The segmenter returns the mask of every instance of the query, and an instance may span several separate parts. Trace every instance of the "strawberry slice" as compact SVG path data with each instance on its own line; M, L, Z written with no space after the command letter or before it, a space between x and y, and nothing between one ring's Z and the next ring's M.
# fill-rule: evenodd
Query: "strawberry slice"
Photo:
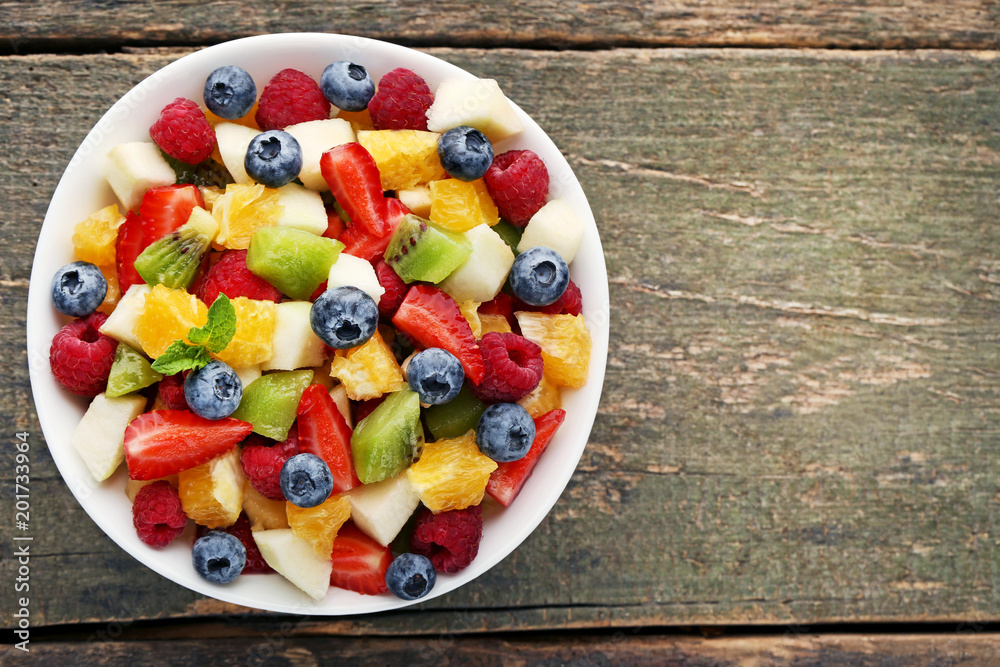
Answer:
M133 285L146 283L134 268L135 260L145 247L143 240L142 223L139 215L129 212L124 223L119 227L116 242L116 264L120 289L123 294Z
M162 477L195 467L231 450L251 432L252 424L233 418L210 420L201 417L187 410L175 410L167 409L152 411L139 416L127 426L124 436L124 450L130 477L136 480L147 480Z
M390 546L384 547L358 529L352 521L348 521L338 530L331 553L333 567L330 580L331 585L367 595L374 595L386 592L385 574L393 559Z
M324 460L330 468L334 480L333 494L338 494L361 484L355 472L350 445L352 430L335 404L328 391L323 385L314 384L307 387L303 393L298 407L297 420L300 451L314 454Z
M321 172L337 202L345 210L353 226L361 226L366 232L379 238L385 237L391 233L385 207L385 199L381 185L380 174L374 158L360 143L354 142L334 147L322 155L320 162Z
M188 184L186 185L173 185L151 188L144 194L140 207L139 214L142 221L143 243L147 246L185 224L196 206L204 208L205 204L201 194L196 186Z
M328 228L323 234L324 237L334 239L336 240L346 229L347 225L334 208L327 209Z
M394 325L424 347L439 347L453 354L461 362L467 378L474 384L478 385L485 373L485 367L479 347L470 326L452 297L432 285L417 284L412 286L392 319Z
M561 409L555 409L535 419L536 434L528 453L522 458L516 461L498 463L498 467L492 472L485 491L505 507L510 505L532 473L538 459L543 453L555 432L564 421L567 412Z
M396 198L385 198L386 216L390 231L382 238L368 232L360 225L350 225L338 238L345 246L343 252L371 261L383 256L394 232L403 217L411 211Z

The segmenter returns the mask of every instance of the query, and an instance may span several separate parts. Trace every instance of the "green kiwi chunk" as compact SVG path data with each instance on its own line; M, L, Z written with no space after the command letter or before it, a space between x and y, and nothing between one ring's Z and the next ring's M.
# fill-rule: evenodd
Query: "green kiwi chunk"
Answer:
M178 229L155 241L141 252L134 262L135 269L148 285L160 284L173 289L186 289L197 273L214 237L218 230L218 223L212 215L200 207L195 207L187 222Z
M344 244L338 241L289 227L266 227L255 232L251 239L246 260L247 266L251 272L267 281L283 293L295 300L308 300L322 282L327 280L331 267L337 260Z
M305 389L312 382L313 369L293 371L281 371L263 375L246 386L240 404L231 416L250 423L254 432L277 441L287 440L289 431L296 418L298 405Z
M472 245L463 235L437 226L425 219L411 213L405 216L393 234L384 255L385 260L405 282L423 281L433 283L441 282L453 271L463 264L472 253Z
M153 370L148 359L125 343L118 343L108 379L105 393L107 397L119 397L139 390L149 386L161 380L163 375Z
M373 483L394 477L404 471L418 457L424 442L423 428L420 421L420 408L419 395L407 388L391 394L368 415L357 424L351 438L352 459L359 479L363 484Z

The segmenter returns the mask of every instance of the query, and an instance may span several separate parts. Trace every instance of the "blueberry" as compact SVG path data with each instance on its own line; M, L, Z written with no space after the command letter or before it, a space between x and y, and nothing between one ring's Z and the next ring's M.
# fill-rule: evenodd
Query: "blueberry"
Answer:
M107 281L97 266L88 262L78 261L64 266L58 270L53 278L51 289L53 304L58 311L71 317L84 317L94 312L104 300L108 289Z
M498 403L488 407L480 417L476 431L477 446L484 455L498 462L507 462L519 460L527 454L535 437L535 424L528 412L521 405L514 403Z
M456 397L462 386L465 375L460 361L452 354L440 348L428 348L415 355L410 361L407 367L407 377L410 388L419 394L421 403L433 405L437 405L449 402Z
M291 457L285 461L280 472L280 484L282 492L287 500L299 507L308 508L317 506L324 502L330 495L333 489L333 477L328 465L318 456L308 453L302 453Z
M509 277L510 285L516 297L528 304L536 306L544 306L552 304L562 296L568 286L569 278L569 270L567 264L558 253L547 247L537 246L524 251L516 257L510 271Z
M454 178L464 181L471 181L481 178L493 163L494 151L490 140L479 130L466 126L460 126L446 131L438 141L437 151L442 165L446 172Z
M244 164L247 174L255 181L268 187L278 188L294 180L300 172L303 160L301 147L293 136L280 130L271 130L256 135L251 141L247 149Z
M204 99L206 107L214 114L225 119L232 120L240 118L250 111L256 100L256 86L250 74L238 66L229 65L217 68L207 78L204 89Z
M205 366L188 374L184 382L184 397L191 410L205 419L215 420L227 417L234 412L239 405L243 395L243 387L241 379L230 366L220 360L213 360Z
M378 308L374 300L366 293L360 289L352 286L339 286L325 291L315 300L311 308L310 321L313 330L322 341L336 349L346 349L360 345L367 341L375 332L378 321Z
M368 104L375 92L375 84L371 76L364 67L347 61L338 61L327 66L322 73L320 80L320 87L327 100L340 109L351 112L361 111L367 108Z
M197 573L210 582L224 584L232 582L244 569L246 562L246 548L238 538L231 534L220 531L211 531L196 540L192 549L192 562Z
M403 553L396 557L389 566L385 575L385 583L389 590L398 597L404 600L416 600L426 595L433 587L436 581L436 571L430 560L426 556L410 553Z

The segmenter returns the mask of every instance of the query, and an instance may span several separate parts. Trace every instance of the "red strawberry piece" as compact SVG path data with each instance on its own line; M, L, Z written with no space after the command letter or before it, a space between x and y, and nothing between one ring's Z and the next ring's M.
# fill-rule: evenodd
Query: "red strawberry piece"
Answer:
M386 200L381 187L380 173L373 157L360 143L353 142L337 146L323 154L320 161L321 172L338 204L342 207L351 221L351 227L359 226L372 235L381 238L391 233L386 208Z
M536 430L535 438L527 454L518 461L498 463L498 467L492 472L486 488L487 493L507 508L518 494L526 481L530 477L539 457L543 454L552 437L567 416L564 410L556 409L534 419Z
M278 72L268 83L261 92L255 119L262 131L283 129L287 126L309 121L325 119L329 117L331 105L325 97L316 81L301 71L289 68Z
M177 98L162 109L159 117L150 128L149 134L158 147L172 157L187 164L198 164L210 156L216 144L216 136L204 113L196 103L186 98Z
M494 161L483 177L488 192L495 204L501 217L518 227L525 227L533 215L545 204L549 187L549 175L545 165L538 155L529 150L513 150L495 156Z
M398 129L427 130L427 111L433 102L433 96L429 87L422 77L407 68L396 68L383 76L379 81L376 93L369 102L368 109L375 129Z
M274 443L256 434L251 434L244 443L240 454L242 469L247 480L258 493L271 500L285 500L280 483L280 471L286 460L301 452L295 435L293 426L289 433L289 438L280 443Z
M205 207L201 193L195 185L171 185L149 189L144 195L140 205L139 214L142 221L143 244L146 248L155 241L171 233L187 222L194 207Z
M374 267L379 284L385 290L378 303L379 310L382 315L389 318L393 316L405 297L409 287L389 265L383 259L379 259Z
M385 574L393 559L390 547L384 547L358 529L352 521L348 521L338 531L332 549L332 562L331 585L364 594L374 595L386 592Z
M272 573L273 569L267 564L253 538L251 525L245 512L241 512L240 516L234 524L228 527L214 529L234 535L242 542L246 550L246 563L241 574ZM213 530L201 525L197 525L195 539L199 538Z
M478 553L483 524L481 506L475 505L462 510L447 511L435 515L425 507L421 508L416 519L410 542L412 552L429 558L436 571L450 574L458 572L468 566Z
M472 391L475 396L484 402L516 402L532 391L542 379L543 363L540 347L535 343L516 334L489 332L480 339L479 344L486 370L482 380L478 386L473 386Z
M243 296L255 300L280 302L282 298L281 292L265 280L252 273L248 268L246 261L248 250L227 250L221 254L218 260L209 270L197 294L204 304L211 305L221 292L231 299Z
M87 397L94 397L105 389L117 346L117 341L101 333L99 329L107 319L107 315L96 311L85 318L75 319L64 326L53 338L50 348L50 367L53 374L62 386L75 394Z
M466 376L474 385L482 380L485 370L482 354L468 322L462 314L454 299L439 289L429 285L417 284L412 286L392 319L394 325L424 348L439 347L453 354L462 363Z
M125 430L124 441L125 456L131 479L140 480L156 479L187 470L219 456L231 450L250 433L253 425L234 418L215 420L206 419L186 410L167 410L150 411L133 420Z
M118 229L118 234L116 240L116 265L120 289L123 294L132 286L138 284L145 284L144 280L138 273L134 267L135 260L145 247L143 238L142 221L138 214L129 212L125 220Z
M358 423L372 413L376 407L382 403L388 395L384 394L376 398L369 399L359 402L355 410L355 423Z
M519 299L513 298L513 311L530 311L551 314L562 314L579 315L582 311L582 294L580 288L571 280L570 280L562 296L554 302L546 306L535 306L527 304ZM478 312L483 312L481 307Z
M314 454L326 462L333 477L333 495L361 485L354 468L350 442L353 431L337 407L326 388L318 383L307 387L300 400L297 416L298 432L301 451Z
M347 224L337 211L332 207L327 210L328 224L327 230L323 234L324 237L332 239L337 239L346 230Z
M156 547L165 547L182 533L187 525L188 519L183 510L178 491L165 480L159 480L143 486L136 494L132 507L133 523L139 537L146 544Z
M184 393L183 383L189 371L187 371L164 377L158 384L158 395L168 409L181 410L185 410L189 409Z
M344 252L370 261L383 256L393 233L402 219L410 211L397 198L385 198L389 231L382 238L368 232L360 225L351 225L340 235L339 240L345 244Z

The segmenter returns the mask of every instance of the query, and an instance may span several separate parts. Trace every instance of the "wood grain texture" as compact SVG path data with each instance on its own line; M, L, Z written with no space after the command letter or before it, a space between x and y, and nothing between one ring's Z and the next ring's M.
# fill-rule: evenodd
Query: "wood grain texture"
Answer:
M454 634L525 629L906 620L974 622L1000 618L1000 458L1000 358L996 323L1000 310L1000 199L1000 90L994 53L662 50L559 53L512 50L438 49L431 52L481 75L493 76L566 153L587 192L601 230L610 274L613 344L599 417L578 470L553 512L515 554L469 586L407 612L369 618L305 619L301 630L318 633ZM104 110L131 86L177 53L0 58L0 141L34 147L12 156L0 182L7 208L0 237L3 352L15 362L0 390L4 424L36 434L34 477L40 531L32 618L37 625L244 614L246 610L203 599L146 570L106 539L73 501L40 441L27 383L23 318L33 244L49 197L75 147ZM11 487L11 452L0 449L0 482ZM14 610L5 605L2 624L10 628Z
M366 3L340 3L296 1L282 3L219 1L193 3L181 0L135 2L62 0L48 3L8 3L0 29L8 53L116 48L122 45L203 44L268 32L325 31L359 34L409 45L556 48L602 48L618 46L723 46L853 48L996 48L1000 42L1000 10L992 0L953 0L943 3L932 0L683 0L675 2L645 2L610 0L579 4L537 0L522 3L488 2L475 3L446 2L430 5L408 2Z
M27 656L8 646L0 647L0 658L6 657L20 665L49 665L60 664L188 666L194 664L219 665L373 665L497 666L515 664L525 666L572 665L580 667L615 665L662 667L741 667L766 664L776 667L900 667L919 664L971 667L993 667L1000 659L1000 637L995 633L946 635L788 635L781 637L714 638L638 636L622 631L609 636L536 636L528 638L460 637L445 635L421 643L394 638L295 638L276 632L248 639L235 640L111 641L94 635L86 642L47 642L32 646Z

